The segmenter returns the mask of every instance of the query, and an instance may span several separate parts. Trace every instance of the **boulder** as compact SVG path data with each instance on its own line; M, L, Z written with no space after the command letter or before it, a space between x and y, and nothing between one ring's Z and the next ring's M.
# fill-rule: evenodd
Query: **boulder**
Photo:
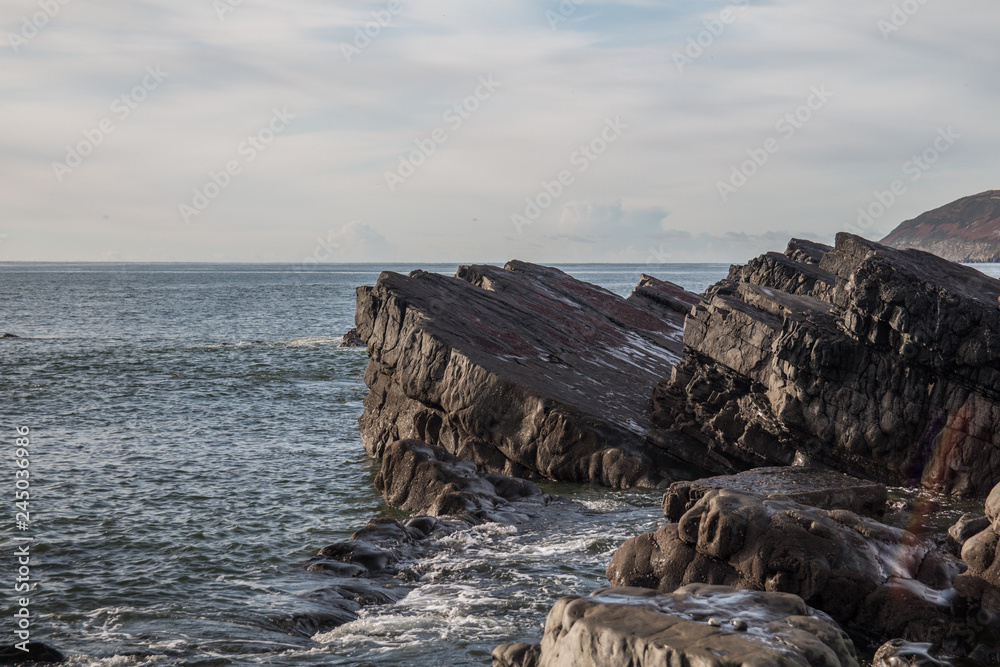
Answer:
M974 612L951 586L963 566L957 559L905 531L884 525L844 509L818 509L787 500L775 500L727 488L709 489L675 522L625 542L612 557L606 574L613 586L645 586L667 592L691 583L729 585L744 589L798 594L808 604L827 613L868 645L899 637L936 643L950 638L970 648L983 624L976 624Z
M358 288L356 320L358 335L367 342L369 359L364 379L370 390L359 424L363 442L371 456L381 457L389 444L401 439L417 439L440 447L488 472L574 482L592 482L614 487L664 487L672 481L737 470L699 443L651 426L650 394L682 355L681 313L670 309L672 304L684 309L699 299L663 282L648 280L631 301L550 268L514 261L501 268L490 266L462 266L454 278L417 270L406 276L389 272L381 274L375 286Z
M823 509L843 509L870 517L881 518L886 509L887 489L883 484L857 479L837 472L822 470L808 466L790 466L755 469L734 475L720 476L693 481L682 481L673 483L663 498L664 515L670 520L676 522L704 496L711 490L725 488L748 493L770 500L790 500L800 504Z
M641 588L605 588L586 598L568 597L558 600L549 613L541 645L502 645L493 652L493 667L573 667L579 665L635 667L669 665L696 665L703 667L769 666L774 667L858 667L857 655L851 640L828 616L808 607L795 595L745 591L719 586L691 585L668 594Z
M548 498L533 482L497 474L480 475L472 462L460 460L442 448L414 440L401 440L390 444L384 449L381 468L375 479L375 487L383 496L388 504L398 509L437 517L445 515L469 515L484 521L494 521L509 524L520 522L546 504Z
M658 386L653 397L654 423L661 429L696 440L738 468L791 464L797 456L856 476L897 485L921 485L938 492L983 498L1000 480L1000 282L977 271L918 250L895 250L842 232L833 249L793 239L785 253L769 253L731 271L729 277L706 291L706 303L694 306L684 325L685 358L673 369L670 379Z
M353 328L344 335L338 347L365 347L365 341L359 336L356 328Z
M971 513L967 513L962 515L958 521L948 529L948 536L950 543L960 551L964 545L969 539L985 530L991 526L991 520L987 517Z

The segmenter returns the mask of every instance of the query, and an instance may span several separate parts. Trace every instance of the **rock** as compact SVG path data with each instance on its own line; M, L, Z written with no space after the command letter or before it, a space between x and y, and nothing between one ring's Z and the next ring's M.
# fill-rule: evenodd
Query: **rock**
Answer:
M908 642L899 638L886 643L878 649L873 660L873 667L952 667L952 662L945 660L939 660L931 655L933 648L932 644Z
M23 651L15 645L0 646L0 664L14 664L27 662L56 663L64 662L65 658L61 652L42 643L36 642L29 642L24 646L29 650Z
M347 347L365 347L365 343L359 335L356 328L352 329L344 335L342 340L338 347L346 348Z
M629 303L654 314L664 320L676 324L679 328L683 327L683 319L690 311L693 306L701 303L702 299L673 283L642 274L638 285L627 299Z
M933 641L953 638L968 647L981 627L968 618L973 612L950 586L963 566L956 559L911 534L842 509L824 510L785 500L772 500L726 488L709 489L675 522L625 542L613 555L606 574L613 586L640 585L667 591L692 583L729 585L744 589L798 594L810 606L823 610L866 643L875 643L896 637Z
M706 291L707 303L694 306L684 325L685 358L673 368L671 378L655 388L653 424L686 443L693 439L737 468L791 464L802 453L818 464L860 477L896 485L920 485L938 492L983 498L1000 480L1000 282L971 269L916 250L898 251L849 234L838 234L835 249L793 240L784 254L769 253L731 271L729 277ZM698 449L690 444L677 458Z
M368 343L369 362L364 379L370 389L359 424L364 445L371 455L381 457L387 445L401 439L417 439L440 447L488 472L575 482L593 482L614 487L664 487L672 481L736 470L699 443L651 426L649 404L652 388L666 376L683 351L678 314L659 316L669 305L698 299L650 279L631 302L596 286L580 282L555 269L514 261L502 269L491 266L462 266L454 278L418 271L405 276L385 271L374 287L359 287L356 317L358 335Z
M399 564L420 557L430 549L428 538L432 535L467 528L469 524L458 522L444 522L426 515L402 522L392 519L375 519L357 531L347 540L327 545L314 557L303 563L305 570L325 579L325 586L300 596L313 604L310 610L272 618L271 623L276 629L300 636L311 636L357 619L357 613L363 606L394 602L405 596L409 589L405 586Z
M472 463L459 460L440 447L413 440L394 442L385 448L381 469L374 483L390 505L404 510L423 514L404 521L386 518L372 520L348 539L328 545L303 564L306 570L324 579L324 586L302 596L314 605L309 610L271 619L275 627L292 634L310 636L356 619L361 606L394 602L405 596L414 577L410 564L432 552L435 542L432 538L442 537L488 521L510 524L541 518L550 500L533 482L496 474L479 475Z
M966 197L902 223L880 242L898 249L913 248L933 253L948 260L958 262L1000 262L1000 191L988 191L975 195Z
M887 490L884 485L854 478L836 472L819 470L811 467L790 466L777 468L760 468L733 475L707 478L691 482L683 481L673 483L663 498L664 515L670 520L676 522L710 490L724 488L750 493L771 500L788 500L812 507L824 509L845 509L865 516L881 518L886 508Z
M493 667L534 667L539 664L541 653L541 646L537 644L533 644L518 643L516 644L504 644L497 647L492 653L492 661Z
M588 665L635 667L669 665L697 665L701 667L732 667L738 665L767 665L775 667L858 667L855 648L845 633L829 617L806 606L799 597L785 594L741 591L727 587L692 585L668 594L641 588L612 588L598 591L588 598L568 597L558 600L548 615L542 641L538 649L521 644L498 647L493 654L493 667L566 667Z
M1000 518L1000 484L998 484L990 492L985 501L984 510L986 517L996 525L998 518Z
M388 504L402 510L436 516L469 514L481 520L515 524L511 517L544 506L549 499L533 482L496 474L483 476L477 473L475 464L455 458L443 448L414 440L401 440L390 444L383 450L382 466L375 479L375 487L383 496Z
M960 550L968 539L990 527L991 523L990 519L987 517L969 513L965 513L948 531L949 541Z
M974 535L964 542L961 552L962 558L969 566L968 574L981 578L993 586L1000 586L1000 558L997 549L1000 536L994 529L990 527Z

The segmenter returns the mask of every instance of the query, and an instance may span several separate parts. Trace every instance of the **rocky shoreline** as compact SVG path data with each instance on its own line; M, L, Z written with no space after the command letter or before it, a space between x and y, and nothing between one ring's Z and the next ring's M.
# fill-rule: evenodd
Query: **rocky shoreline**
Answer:
M367 345L369 391L359 425L367 453L382 460L375 486L389 505L412 515L409 520L376 519L345 542L327 546L304 566L330 580L315 596L336 611L323 618L284 619L289 631L309 635L354 619L362 605L397 601L408 592L406 564L433 549L430 538L486 522L511 525L553 520L564 501L547 496L534 482L542 480L663 489L664 525L622 543L608 564L609 587L585 596L555 599L539 643L505 643L492 653L496 667L683 664L716 665L883 665L1000 664L1000 281L920 251L893 249L843 233L834 247L793 239L784 253L769 253L740 266L701 296L645 275L628 300L547 267L512 261L505 267L467 266L451 278L424 272L382 274L375 286L358 288L355 340ZM981 514L964 516L945 536L889 525L886 485L922 487L926 492L985 499Z

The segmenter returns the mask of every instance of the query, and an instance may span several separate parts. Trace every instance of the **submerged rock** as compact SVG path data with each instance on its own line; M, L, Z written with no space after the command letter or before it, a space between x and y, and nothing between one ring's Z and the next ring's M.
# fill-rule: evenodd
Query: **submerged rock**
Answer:
M800 598L787 594L743 591L721 586L690 585L668 594L642 588L613 588L601 590L586 598L568 597L558 600L548 615L541 645L533 646L525 644L503 645L493 651L493 667L555 667L583 665L634 667L669 665L697 665L701 667L730 667L738 665L767 665L775 667L858 667L856 651L848 636L826 615L806 606Z
M786 500L775 500L726 488L708 489L676 522L627 541L614 554L606 574L614 586L643 586L669 591L690 583L731 585L744 589L798 594L808 604L829 614L857 637L874 644L896 637L940 642L949 639L970 647L983 625L975 623L975 612L951 587L956 576L964 567L959 561L906 531L887 526L844 509L823 510Z
M695 306L685 324L686 355L654 397L655 422L662 428L694 438L739 466L788 465L802 452L815 461L861 477L896 484L918 483L937 492L983 497L1000 479L1000 348L1000 282L977 271L916 250L898 251L850 234L838 234L835 249L793 240L784 254L769 253L731 271L728 278L707 291L707 304Z
M16 645L9 645L0 647L0 664L15 664L31 662L36 663L61 663L65 661L64 655L58 650L39 642L27 642L24 647L28 650L23 650Z
M375 479L375 487L383 496L388 504L402 510L435 516L450 515L469 515L481 520L511 524L526 520L528 514L534 513L549 500L533 482L498 474L479 475L473 463L456 458L441 447L431 445L415 440L401 440L390 444L384 449L381 469Z
M369 362L364 379L370 389L359 424L364 444L370 455L381 457L388 444L411 437L440 447L488 472L575 482L592 482L615 487L655 487L729 468L702 446L663 430L653 431L648 403L654 386L666 376L683 351L680 324L695 296L660 281L647 280L630 300L573 278L558 270L515 261L502 269L491 266L462 266L454 278L416 270L408 276L384 272L374 287L359 287L356 318L358 334L368 343Z

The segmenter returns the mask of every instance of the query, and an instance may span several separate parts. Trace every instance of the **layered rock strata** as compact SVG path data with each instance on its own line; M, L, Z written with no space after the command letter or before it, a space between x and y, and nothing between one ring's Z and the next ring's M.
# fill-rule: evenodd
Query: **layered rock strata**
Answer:
M935 491L983 497L1000 479L1000 282L977 271L917 250L898 251L848 234L838 234L835 248L793 240L784 254L769 253L731 271L729 277L707 291L707 304L695 306L684 325L685 358L674 368L670 380L657 387L653 401L654 421L660 428L694 439L739 467L791 464L798 455L864 478L896 484L921 484Z
M670 373L683 351L680 326L687 309L699 298L664 282L647 279L630 301L554 269L513 261L502 269L491 266L463 266L454 278L418 271L408 276L383 272L375 286L358 288L357 333L367 343L369 360L364 379L370 390L359 426L368 453L379 458L391 442L412 438L436 445L488 472L575 482L592 482L614 487L654 487L730 468L699 444L651 427L649 403L654 386Z

